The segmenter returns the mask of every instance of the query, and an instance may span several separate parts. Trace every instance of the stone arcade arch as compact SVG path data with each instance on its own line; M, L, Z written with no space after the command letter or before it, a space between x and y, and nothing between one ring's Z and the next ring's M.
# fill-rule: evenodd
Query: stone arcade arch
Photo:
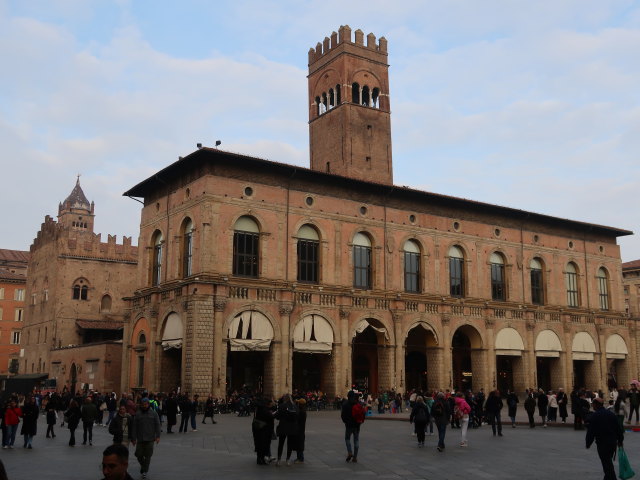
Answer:
M522 337L515 328L507 327L500 330L496 336L495 345L496 362L497 388L502 392L507 392L507 390L524 391L526 387L524 377L524 366L522 358L524 349L524 343Z
M452 350L452 386L456 391L460 390L464 391L473 390L474 374L475 374L477 382L481 381L483 372L475 371L480 369L484 363L482 347L483 349L482 339L477 329L470 325L462 325L456 329L451 340Z
M161 343L162 353L160 354L159 385L159 391L165 392L169 392L181 386L182 356L182 350L184 331L183 323L179 314L175 312L171 312L166 316L161 337Z
M600 384L597 365L595 360L596 346L594 341L589 333L582 331L575 334L572 344L572 354L574 378L574 385L579 387L592 388Z
M302 392L320 390L324 392L333 391L335 383L335 361L332 355L334 339L334 331L328 320L319 314L308 314L301 319L294 328L293 337L292 383L293 389Z
M263 392L265 387L265 375L267 368L273 364L271 345L274 335L274 329L267 316L256 310L247 309L237 314L230 323L227 331L228 345L227 379L229 391L240 390L245 390L253 392Z
M405 387L406 391L410 391L414 389L422 391L431 391L438 388L438 380L436 371L432 371L438 363L435 357L437 355L438 341L434 330L427 322L419 321L409 328L405 340Z
M551 330L543 330L538 335L535 343L536 365L536 377L537 387L542 388L546 391L552 388L552 385L562 385L562 370L560 362L560 353L562 349L560 340L557 334Z
M607 387L612 388L624 387L630 383L631 378L629 364L627 360L628 350L626 343L623 337L618 334L612 334L607 338L606 343L607 379Z
M382 388L389 387L381 384L380 371L386 367L390 367L392 362L391 349L383 348L389 343L389 335L387 329L379 320L372 318L366 318L359 321L355 326L352 343L352 383L358 388L368 392L376 393Z

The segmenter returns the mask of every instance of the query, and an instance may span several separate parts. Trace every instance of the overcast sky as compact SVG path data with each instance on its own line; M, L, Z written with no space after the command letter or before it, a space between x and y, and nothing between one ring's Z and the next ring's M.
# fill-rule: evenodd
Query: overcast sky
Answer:
M533 2L511 0L353 1L228 1L192 0L170 1L0 0L0 198L2 210L0 248L28 250L46 214L56 217L58 204L72 191L78 173L86 196L96 204L96 232L137 239L141 205L121 193L193 150L198 142L211 147L219 138L225 150L308 167L307 51L342 24L388 38L389 50L394 172L395 184L571 219L640 231L640 1L625 0L540 0ZM640 240L636 236L620 238L623 262L640 258Z

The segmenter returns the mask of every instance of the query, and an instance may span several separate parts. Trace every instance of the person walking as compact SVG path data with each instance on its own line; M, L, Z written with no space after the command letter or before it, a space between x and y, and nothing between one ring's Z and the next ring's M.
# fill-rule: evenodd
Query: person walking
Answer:
M543 429L547 427L547 414L548 410L549 400L546 394L542 388L538 388L537 403L539 416L541 417Z
M451 414L448 403L443 392L438 392L430 413L434 418L438 432L438 440L437 451L442 452L445 448L445 442L446 430Z
M519 401L518 397L516 393L508 389L507 397L508 415L511 419L512 424L512 428L516 428L516 418L518 405Z
M79 406L75 399L71 399L69 403L69 407L64 413L63 420L67 425L70 432L69 446L75 446L75 431L79 424L81 417L81 411Z
M636 425L639 421L640 399L640 392L637 387L636 383L632 383L628 394L630 411L627 423L630 424L632 420L633 413L636 412Z
M113 444L120 444L128 447L131 440L132 428L132 417L127 412L125 406L120 406L117 414L111 420L108 431L113 437Z
M604 475L604 480L616 480L615 469L613 463L613 458L616 452L616 447L623 447L624 433L618 422L614 413L604 408L604 403L602 398L595 398L593 401L594 412L590 417L586 435L586 448L589 449L594 441L596 442L598 455L602 464Z
M424 447L425 439L425 432L427 424L429 421L429 412L422 396L417 396L413 403L413 407L410 416L409 420L414 426L415 431L419 448Z
M181 421L179 429L179 433L186 433L188 429L188 426L190 418L190 412L192 407L192 403L189 399L189 394L184 394L186 395L181 396L178 402L180 410L181 416Z
M298 428L297 422L298 418L298 410L290 394L286 394L282 398L275 416L279 421L276 431L278 438L278 449L276 466L280 466L285 440L287 441L287 450L286 461L287 467L291 465L290 457L295 445Z
M154 442L157 444L160 440L160 422L157 413L150 408L149 399L145 397L141 401L140 407L133 419L131 437L131 443L136 447L135 454L140 465L140 472L143 479L146 479L154 449Z
M106 401L108 416L106 424L108 427L115 416L118 410L118 406L116 394L115 392L111 392L111 393L106 399Z
M454 416L458 417L460 422L461 428L461 438L460 447L468 447L467 436L467 432L469 424L471 409L471 407L465 399L462 392L457 392L455 399L455 405Z
M22 413L21 408L17 406L17 401L13 398L9 401L9 405L6 408L4 413L5 441L3 445L3 449L12 449L15 442L15 438Z
M556 397L558 405L558 410L562 423L566 423L566 418L568 417L568 413L567 409L568 399L567 395L562 387L560 387L557 392Z
M46 417L47 425L46 438L55 438L56 436L54 432L54 426L56 425L57 421L56 406L51 401L47 404Z
M345 461L357 463L357 459L359 450L359 437L361 422L354 417L354 410L356 410L359 403L358 394L352 390L348 392L347 398L343 403L341 411L341 418L345 426L345 442L348 454ZM351 443L351 438L353 435L353 449Z
M527 398L525 399L524 406L526 412L527 412L529 423L529 428L535 428L535 422L534 417L536 406L536 402L534 394L532 390L527 389Z
M549 391L548 396L547 394L548 400L548 413L547 418L549 422L556 422L557 418L558 406L556 393L553 391Z
M307 406L307 401L303 398L301 398L296 401L298 408L297 430L296 439L297 439L295 451L296 451L296 459L293 463L303 463L304 461L305 438L306 432Z
M199 405L199 396L198 394L194 394L193 399L191 402L190 407L190 418L192 431L195 432L197 431L196 416L198 411Z
M27 398L22 409L23 420L21 429L21 433L24 438L24 448L32 449L32 441L37 432L37 423L39 415L39 410L34 395Z
M89 396L85 398L81 408L81 416L83 424L83 445L86 445L88 439L90 445L92 445L92 441L93 425L97 418L98 414L98 410L95 404Z
M256 398L256 407L254 413L254 419L252 422L252 431L254 442L254 447L257 457L257 465L268 465L272 460L270 456L270 445L272 437L274 422L274 414L272 410L273 402L263 398L261 395Z
M205 423L206 418L210 417L211 419L212 424L218 423L214 420L215 404L212 394L209 394L209 395L206 401L204 409L204 415L202 420L202 424L206 424Z
M503 407L503 403L498 389L490 392L486 402L485 408L487 416L492 427L493 436L503 436L502 431L501 414L501 410Z

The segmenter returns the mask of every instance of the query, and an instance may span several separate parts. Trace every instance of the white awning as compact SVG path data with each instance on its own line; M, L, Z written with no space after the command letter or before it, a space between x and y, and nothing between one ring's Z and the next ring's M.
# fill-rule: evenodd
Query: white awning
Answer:
M268 351L274 335L273 327L267 317L258 311L248 310L237 315L232 321L228 330L228 335L231 351Z
M524 343L519 333L513 328L508 327L500 330L496 336L495 345L495 351L496 355L511 356L521 356L524 349Z
M358 323L353 334L354 338L358 334L362 332L369 327L378 332L384 334L386 340L388 340L389 336L386 328L382 327L376 327L371 324L368 319L363 319Z
M622 336L617 334L613 334L607 339L606 344L606 357L613 359L625 359L628 354L628 350L625 341Z
M326 354L331 353L334 339L333 329L328 321L323 316L312 314L306 316L299 321L295 327L293 337L294 343L293 347L294 351L310 353L322 353Z
M177 313L173 312L168 315L165 323L161 345L164 350L177 349L182 347L183 339L183 324L180 317Z
M594 360L594 355L596 351L596 347L594 342L591 336L586 332L578 332L574 337L572 345L572 354L573 360Z
M438 338L436 333L432 326L427 323L427 322L423 320L419 320L412 325L411 325L407 331L407 337L411 331L415 328L417 327L421 327L428 331L432 333L436 344L438 344Z
M551 330L543 330L538 335L536 339L535 347L536 357L559 357L561 349L561 343L556 333Z

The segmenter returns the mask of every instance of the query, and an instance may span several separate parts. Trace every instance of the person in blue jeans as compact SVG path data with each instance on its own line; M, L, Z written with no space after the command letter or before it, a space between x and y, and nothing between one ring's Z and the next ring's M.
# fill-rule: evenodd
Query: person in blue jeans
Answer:
M198 401L199 395L195 394L193 397L193 401L191 402L190 415L190 419L191 423L192 431L197 431L196 418L196 416L198 408Z
M431 410L431 414L434 418L438 432L438 441L437 450L441 453L445 447L444 439L445 441L446 429L451 416L451 412L448 401L447 401L443 392L438 392L436 399L433 404Z
M352 390L348 394L347 399L343 403L341 413L341 418L345 426L345 442L348 454L346 460L348 462L352 462L356 463L359 449L359 441L360 425L354 418L352 413L353 407L358 401L358 394ZM351 443L351 438L353 435L353 449Z

